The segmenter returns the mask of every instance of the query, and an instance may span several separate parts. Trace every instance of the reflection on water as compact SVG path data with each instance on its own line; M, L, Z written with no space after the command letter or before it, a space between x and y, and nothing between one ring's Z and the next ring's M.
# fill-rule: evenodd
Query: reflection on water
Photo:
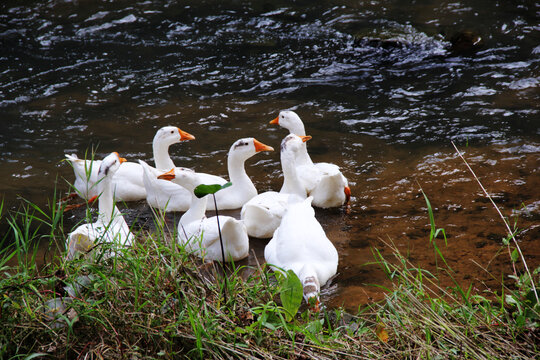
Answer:
M360 266L371 259L370 246L382 246L380 240L391 238L424 264L428 264L425 209L418 191L417 180L438 208L438 225L446 228L455 241L487 244L480 247L458 246L460 256L495 256L498 238L505 231L491 232L500 223L450 148L451 139L468 151L488 186L508 213L513 209L523 215L525 234L537 232L532 224L538 220L538 199L534 191L538 178L540 52L535 3L475 0L447 3L436 1L397 4L375 1L345 2L325 1L303 6L286 2L208 1L193 6L165 0L126 2L53 0L46 3L8 0L0 7L0 156L1 190L10 208L17 204L16 193L42 205L56 186L64 192L73 176L68 165L60 161L65 153L82 154L95 147L99 157L116 150L130 160L151 160L151 140L157 127L173 124L195 135L197 140L171 147L175 164L226 176L226 153L233 140L250 135L275 147L286 132L266 124L283 108L296 108L313 140L308 144L314 160L337 162L351 181L355 202L350 217L338 211L320 211L317 215L342 253L336 300L352 298L348 306L362 299L377 298L377 289L367 289L363 283L382 283L382 275L371 266ZM248 171L261 191L278 188L281 181L278 153L249 161ZM538 264L534 242L529 245L531 261ZM462 224L478 216L477 223ZM524 235L524 241L535 239L533 235Z

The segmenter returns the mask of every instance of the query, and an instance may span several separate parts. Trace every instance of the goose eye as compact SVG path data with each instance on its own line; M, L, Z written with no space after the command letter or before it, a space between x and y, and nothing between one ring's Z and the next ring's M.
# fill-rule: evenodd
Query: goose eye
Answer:
M174 130L170 130L172 131L169 133L174 134Z
M237 142L234 146L235 149L239 147L246 146L249 144L246 142Z

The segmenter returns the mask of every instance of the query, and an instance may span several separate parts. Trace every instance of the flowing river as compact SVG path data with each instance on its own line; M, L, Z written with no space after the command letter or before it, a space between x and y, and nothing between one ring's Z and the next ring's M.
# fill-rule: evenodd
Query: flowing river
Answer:
M340 253L338 275L324 291L323 300L333 306L343 305L350 310L383 296L377 285L388 285L382 270L373 263L373 248L389 256L391 243L415 264L433 270L437 261L429 242L430 224L421 187L433 204L436 225L446 229L447 241L437 240L458 281L480 292L487 287L497 288L502 273L511 274L511 261L501 239L507 234L501 219L453 148L454 141L504 214L520 229L518 239L530 268L540 265L540 33L538 5L533 1L470 0L466 1L320 1L316 2L254 1L110 1L70 0L35 1L5 0L0 7L0 189L6 208L15 209L23 198L44 207L55 190L66 193L73 174L63 155L94 150L99 158L114 150L131 161L152 161L151 141L157 128L172 124L196 136L196 140L172 146L170 151L175 164L226 177L226 155L231 144L238 138L251 136L277 149L286 130L267 124L283 109L293 109L300 115L312 140L307 145L314 161L336 162L350 181L354 200L349 215L340 209L317 210L317 217ZM278 151L256 155L246 166L259 191L278 190L282 182ZM151 212L143 202L125 209L130 220ZM266 240L253 239L251 245L260 259ZM74 223L80 220L76 213L64 215Z

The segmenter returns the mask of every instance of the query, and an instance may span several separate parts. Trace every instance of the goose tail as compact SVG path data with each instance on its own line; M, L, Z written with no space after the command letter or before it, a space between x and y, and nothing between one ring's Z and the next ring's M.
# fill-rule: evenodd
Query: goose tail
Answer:
M347 194L345 189L348 187L341 173L336 173L330 176L324 176L314 190L308 195L314 196L313 205L322 208L339 207L347 202Z
M66 245L67 249L66 259L71 260L75 259L80 252L84 254L91 250L95 245L94 241L89 237L87 233L87 229L88 225L77 229L73 232L69 234Z
M65 154L66 159L71 162L73 162L80 159L78 157L76 154Z
M306 265L302 272L302 280L303 292L304 298L310 307L316 312L320 311L319 307L320 301L319 302L320 284L317 275L314 269L310 266Z
M243 208L241 212L241 216L246 226L248 235L257 238L271 238L274 232L281 222L281 218L272 214L268 208L255 204L251 204L247 203Z
M249 239L247 234L246 227L243 222L232 218L230 218L222 225L221 230L224 244L225 256L225 261L229 261L231 260L236 261L247 257L249 252Z

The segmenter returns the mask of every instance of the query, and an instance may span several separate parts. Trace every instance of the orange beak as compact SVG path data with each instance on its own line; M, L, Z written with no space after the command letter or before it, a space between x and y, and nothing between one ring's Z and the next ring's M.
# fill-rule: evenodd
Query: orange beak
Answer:
M192 135L178 128L178 131L180 135L180 141L193 140L196 138Z
M308 136L298 136L303 140L301 141L306 142L311 139L312 139L312 136L306 135Z
M277 116L277 117L269 122L269 124L274 124L279 125L279 116Z
M160 179L167 180L169 181L175 178L175 175L174 168L169 171L158 176L157 178Z
M256 152L265 151L274 151L274 149L270 146L264 144L255 139L253 140Z
M125 158L120 157L119 153L118 152L114 152L119 158L120 164L123 163L127 161Z

